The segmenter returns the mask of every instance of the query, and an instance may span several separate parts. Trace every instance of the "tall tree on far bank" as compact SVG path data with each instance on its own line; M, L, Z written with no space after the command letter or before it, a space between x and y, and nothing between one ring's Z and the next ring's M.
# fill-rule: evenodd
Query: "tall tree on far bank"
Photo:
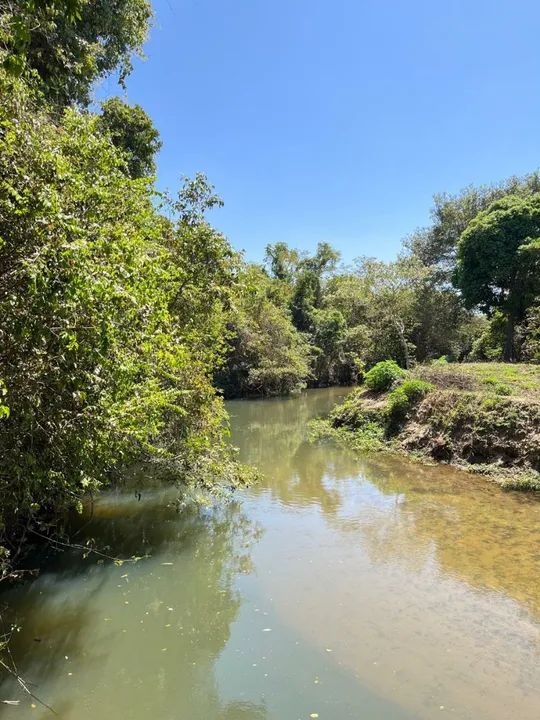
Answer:
M508 195L527 197L540 193L540 175L538 171L521 177L513 177L498 183L476 187L471 185L455 195L444 193L436 194L433 199L434 204L431 210L432 223L428 227L419 229L405 240L405 248L424 265L432 269L433 282L446 287L451 287L451 281L456 265L456 256L459 239L471 221L481 212L486 210L493 203Z
M514 359L514 343L515 327L524 317L540 290L540 195L524 197L510 195L494 203L486 210L478 214L461 235L457 251L457 265L454 279L457 286L462 292L465 303L470 307L478 307L489 315L500 309L506 320L506 326L503 359L508 362Z

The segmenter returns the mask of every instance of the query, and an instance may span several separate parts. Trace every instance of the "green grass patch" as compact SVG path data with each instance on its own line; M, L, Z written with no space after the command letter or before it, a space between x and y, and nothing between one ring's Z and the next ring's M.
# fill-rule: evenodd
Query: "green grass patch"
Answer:
M539 491L540 484L540 366L481 363L469 364L441 363L419 366L408 372L400 370L396 376L388 363L380 363L374 381L352 393L343 404L334 409L327 420L318 426L318 433L333 438L356 450L365 451L384 447L422 455L433 460L465 466L477 473L490 475L506 489ZM372 392L382 385L388 388L384 391Z

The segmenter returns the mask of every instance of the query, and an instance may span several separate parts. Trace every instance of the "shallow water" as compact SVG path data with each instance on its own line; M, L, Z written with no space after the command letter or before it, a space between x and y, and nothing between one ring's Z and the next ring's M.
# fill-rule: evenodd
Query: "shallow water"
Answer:
M11 643L13 659L33 690L65 720L111 719L142 720L305 720L403 720L449 716L462 720L537 720L540 715L540 502L524 495L502 493L498 488L447 468L429 468L386 457L357 458L331 444L309 445L305 427L310 418L327 412L344 390L312 391L295 400L229 402L234 440L244 461L258 466L265 479L217 510L177 515L169 491L146 489L140 502L133 492L103 496L80 538L90 535L119 555L151 555L134 565L117 566L65 552L51 557L39 580L3 595L5 621L19 624ZM0 699L20 700L20 706L0 706L1 718L47 718L53 715L6 680L0 686Z

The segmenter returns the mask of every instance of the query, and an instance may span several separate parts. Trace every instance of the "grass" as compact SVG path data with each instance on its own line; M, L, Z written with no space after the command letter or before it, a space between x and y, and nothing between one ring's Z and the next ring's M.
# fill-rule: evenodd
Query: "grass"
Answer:
M456 464L480 474L489 475L506 489L540 491L540 366L497 363L439 364L418 366L396 380L388 390L378 393L364 387L357 388L341 405L334 409L326 421L319 421L314 428L314 435L332 437L362 452L385 448L423 456L428 460Z
M412 372L440 387L458 387L463 384L467 389L487 392L501 390L501 386L505 386L509 395L528 398L540 402L540 365L500 363L476 363L458 364L450 363L446 365L430 365L420 366Z

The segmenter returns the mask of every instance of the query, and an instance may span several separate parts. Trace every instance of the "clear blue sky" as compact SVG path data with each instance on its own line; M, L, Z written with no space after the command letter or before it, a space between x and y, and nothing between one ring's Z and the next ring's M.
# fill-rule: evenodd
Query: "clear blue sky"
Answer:
M261 260L266 243L282 240L307 250L323 239L337 246L346 261L363 254L389 259L395 256L405 235L428 221L432 195L440 190L453 192L470 183L483 183L534 170L540 166L540 5L537 0L203 0L153 0L156 15L145 62L137 62L128 83L127 100L141 104L153 118L164 140L157 173L160 187L177 188L179 176L205 171L226 203L211 220L251 260ZM99 94L117 92L113 81L107 81Z

